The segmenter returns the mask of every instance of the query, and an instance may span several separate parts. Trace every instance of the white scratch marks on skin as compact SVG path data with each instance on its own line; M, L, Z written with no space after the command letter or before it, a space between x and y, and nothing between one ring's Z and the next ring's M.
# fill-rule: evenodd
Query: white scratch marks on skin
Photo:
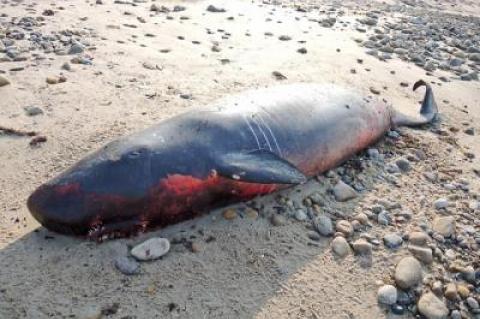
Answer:
M258 116L261 121L265 127L266 127L270 134L275 144L277 149L280 156L282 156L282 153L280 149L279 145L275 136L273 133L273 132L266 122L260 114L258 114ZM267 114L268 116L268 113Z
M256 141L257 145L257 147L260 149L261 148L260 143L258 137L255 132L251 125L250 124L248 120L248 118L244 117L244 119L247 124L247 125L251 131Z
M260 124L256 121L255 116L256 115L258 115L256 114L251 116L253 121L257 126L261 132L264 137L265 140L267 144L270 151L273 151L269 140L262 128Z

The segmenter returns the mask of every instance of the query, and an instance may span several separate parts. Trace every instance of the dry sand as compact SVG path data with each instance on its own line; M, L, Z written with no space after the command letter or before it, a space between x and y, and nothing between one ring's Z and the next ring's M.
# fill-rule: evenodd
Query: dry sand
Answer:
M48 54L44 60L0 63L11 84L0 88L0 126L41 132L49 140L33 148L26 137L0 136L0 318L249 318L385 318L388 313L377 305L376 292L379 283L387 282L399 257L408 253L405 249L391 252L382 247L374 250L372 266L362 266L353 254L342 260L335 259L329 249L330 239L310 240L307 236L307 223L290 218L284 226L273 227L268 218L277 194L260 199L266 206L256 220L242 215L233 221L224 220L218 211L197 219L134 238L109 241L102 244L56 235L40 227L29 214L25 204L26 198L34 188L108 141L185 111L200 107L220 97L248 89L279 84L271 73L278 70L288 78L281 82L326 82L340 84L370 95L370 87L379 88L382 97L404 112L415 114L421 95L399 85L425 77L425 70L396 58L385 63L367 54L352 38L365 36L351 28L324 28L304 17L317 17L317 12L303 13L290 8L245 1L154 2L171 8L177 4L186 5L187 11L168 14L175 18L169 21L166 14L149 12L151 3L115 4L110 0L99 6L93 1L39 1L27 11L31 1L4 1L0 3L0 12L12 16L40 15L45 9L54 9L54 15L45 17L47 22L42 31L85 29L91 34L85 36L94 48L85 52L93 58L93 65L72 64L72 72L60 69L73 56ZM458 146L451 146L430 131L406 130L407 134L417 141L407 147L417 146L430 156L427 161L417 165L411 174L400 177L400 188L374 179L377 168L363 174L370 188L357 199L345 204L335 203L327 192L330 181L326 178L283 193L289 198L301 200L313 191L319 191L326 199L330 208L352 216L380 199L395 201L412 210L418 218L432 219L431 201L443 194L440 185L427 184L421 172L437 166L463 168L455 177L469 179L471 191L479 191L479 182L471 168L479 167L480 143L477 136L463 134L462 121L480 131L480 82L455 80L434 88L445 125L459 127ZM128 254L128 248L152 236L162 236L178 242L166 256L156 262L142 263L140 275L127 277L113 268L114 257ZM42 107L44 114L32 117L26 115L23 108L30 105ZM65 74L67 82L53 85L46 84L46 77ZM208 13L205 9L209 3L228 9L226 13ZM344 21L355 22L354 10L345 7ZM478 15L479 6L464 1L461 6ZM478 156L467 162L462 153L468 148ZM200 244L200 252L194 253L187 248L190 241ZM388 227L400 231L409 231L409 223ZM213 41L219 41L220 52L212 52ZM290 35L292 41L279 41L279 35ZM154 70L144 68L145 61L159 68ZM26 68L18 72L7 71L18 66ZM307 55L296 52L301 47L307 48ZM384 232L379 225L369 233ZM181 94L191 94L191 99L180 98ZM226 32L231 33L229 39L220 38ZM436 70L435 76L450 74ZM145 17L146 23L138 22L137 17ZM464 105L468 105L468 114L464 113Z

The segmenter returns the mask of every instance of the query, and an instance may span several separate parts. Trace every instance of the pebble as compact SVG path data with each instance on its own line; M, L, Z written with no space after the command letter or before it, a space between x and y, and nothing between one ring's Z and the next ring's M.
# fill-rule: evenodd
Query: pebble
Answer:
M68 51L68 54L72 55L75 54L79 54L84 52L84 46L82 44L78 43L74 43L70 48Z
M56 84L66 82L66 78L63 76L58 76L60 77L54 76L50 76L46 78L46 83L49 84Z
M401 159L397 159L396 162L397 167L399 168L401 172L407 172L411 170L411 166L409 161L408 160L404 158L399 158Z
M296 51L301 54L306 54L307 53L307 49L303 47L301 48L300 48Z
M395 305L392 305L390 309L391 309L392 313L396 315L403 315L405 313L405 309L406 310L404 306L397 304L393 304Z
M334 196L337 201L342 202L358 197L358 193L350 186L341 180L339 180L337 184L334 186L333 191Z
M290 41L291 39L291 37L287 35L282 35L277 38L281 41Z
M452 311L450 315L450 318L453 319L462 319L462 315L461 315L460 311L459 311L455 309L455 310Z
M25 113L29 116L34 116L38 115L43 114L43 110L40 108L36 106L26 106L25 108L24 106Z
M320 235L325 236L329 236L333 235L334 232L333 225L331 218L326 215L320 215L314 220L313 224L315 228L319 233Z
M389 211L384 210L378 214L377 219L378 223L381 225L386 226L390 224L391 220L391 218L388 212Z
M317 232L313 231L309 231L307 234L308 238L314 241L319 241L321 238L319 234Z
M356 220L361 224L364 225L368 225L368 218L367 214L364 213L360 213L358 214L353 218Z
M448 199L444 198L440 198L434 201L434 208L438 210L447 208L449 206L449 202Z
M156 237L147 240L144 242L134 247L131 251L131 255L137 259L137 260L144 261L152 260L160 258L168 252L170 248L170 242L167 240L169 239Z
M419 261L413 257L403 257L397 265L395 271L395 276L394 274L395 281L398 286L403 289L409 289L417 285L421 282L423 278L421 265Z
M222 13L227 11L223 8L217 7L213 5L209 5L206 10L206 11L216 13Z
M278 214L274 214L271 218L271 224L274 226L282 226L286 224L286 220L283 216Z
M295 218L299 221L305 221L307 219L307 215L305 211L301 209L299 209L295 211Z
M381 92L377 89L373 87L370 87L370 91L372 94L379 95Z
M10 81L6 78L4 76L0 75L0 87L6 86L6 85L10 84Z
M463 284L459 284L457 287L458 294L464 299L468 297L470 293L469 287Z
M431 264L433 261L433 254L431 248L426 247L422 247L413 245L409 245L408 249L413 256L420 261L425 264Z
M409 233L409 243L410 243L417 246L425 246L427 243L429 238L427 234L423 232L418 231L414 231L414 232Z
M480 307L478 302L475 298L471 297L468 297L466 300L466 301L468 305L471 309L479 309Z
M395 249L401 246L403 242L403 239L398 234L394 233L388 233L390 234L386 234L383 238L383 241L386 247L391 249Z
M222 215L224 219L228 220L232 220L236 219L237 215L237 213L235 209L231 209L231 208L223 211Z
M380 304L388 305L392 305L396 303L397 301L397 288L391 285L384 285L378 289L377 295L377 299Z
M426 317L428 319L447 319L449 312L442 300L441 300L431 292L425 292L420 298L417 305L419 313Z
M446 286L444 295L446 299L453 300L457 300L459 297L456 286L454 283L450 283L446 285Z
M342 233L347 237L349 237L354 234L354 230L351 224L346 220L338 220L336 224L336 231Z
M362 238L359 239L352 243L352 245L354 252L358 255L371 255L372 251L372 244L371 244L364 239Z
M139 266L140 266L138 262L134 259L129 257L123 256L119 257L117 257L114 262L114 266L122 273L126 275L134 275L138 273L140 268Z
M335 237L331 244L332 251L338 256L340 257L344 257L349 254L351 250L350 246L345 238L341 236L337 236L339 237Z
M251 208L247 208L245 211L245 216L251 219L257 219L259 215L257 210Z
M381 158L379 150L375 148L369 148L367 151L367 153L370 159L375 160L379 160Z
M71 65L67 62L66 62L62 64L61 69L68 71L71 71L72 70Z
M455 232L456 225L454 216L447 216L445 217L437 217L434 219L432 229L436 232L440 234L445 237L451 237Z

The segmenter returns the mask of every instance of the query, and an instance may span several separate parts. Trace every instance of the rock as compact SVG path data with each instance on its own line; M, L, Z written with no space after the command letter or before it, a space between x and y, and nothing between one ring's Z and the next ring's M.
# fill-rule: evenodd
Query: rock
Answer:
M26 106L25 108L24 106L25 113L29 116L34 116L38 115L43 114L43 110L40 108L36 106Z
M342 202L347 201L354 198L358 196L357 192L350 186L342 181L343 180L339 180L337 184L335 185L333 189L333 193L335 197L336 200Z
M228 220L232 220L236 218L237 217L237 213L235 209L231 209L231 208L223 211L222 215L224 219Z
M68 71L71 71L72 70L71 65L67 62L66 62L62 64L61 69Z
M0 87L2 87L10 84L10 81L6 78L4 76L0 75Z
M309 231L307 234L308 238L314 241L319 241L321 238L319 234L317 232L313 231Z
M274 214L271 218L271 224L274 226L282 226L286 224L286 220L283 216L278 214Z
M470 293L469 287L463 284L459 284L457 287L458 294L464 299L468 297Z
M173 9L173 12L181 12L186 10L186 7L184 6L179 5L175 5Z
M405 308L404 306L397 304L392 304L390 310L391 308L391 312L396 315L402 315L404 314L406 309Z
M46 83L49 84L56 84L66 82L66 78L63 76L50 76L46 78Z
M444 295L446 299L452 300L454 301L458 299L459 298L456 286L454 283L450 283L446 285L446 286Z
M411 232L409 235L409 243L413 244L411 245L421 246L425 246L427 243L429 239L428 235L426 233L418 231L414 231L416 232Z
M379 150L375 148L369 148L367 151L367 153L370 159L375 160L379 160L381 158Z
M408 249L412 254L415 258L426 264L431 264L433 261L433 254L431 249L427 247L422 247L413 245L409 245Z
M257 210L251 208L247 208L245 211L245 216L251 219L257 219L259 215Z
M336 231L343 233L346 237L351 237L349 236L353 235L354 230L351 224L346 220L338 220L336 224Z
M475 310L480 308L478 301L474 298L472 297L468 297L466 300L467 304L471 309Z
M277 38L281 41L290 41L291 39L291 37L287 35L282 35Z
M361 213L357 214L354 218L356 220L361 224L364 225L368 225L369 221L368 223L368 218L367 214L363 213Z
M447 319L449 312L447 308L443 302L431 292L427 292L422 295L419 300L417 305L419 313L426 317L428 319Z
M459 311L455 309L454 311L453 309L450 315L450 319L462 319L462 315L461 315L460 311Z
M380 225L386 226L390 224L391 220L391 218L388 212L389 211L384 210L380 212L377 217L377 220Z
M377 89L373 87L370 87L370 91L372 94L379 95L381 92Z
M305 221L307 219L307 215L304 210L300 209L299 209L295 211L295 218L299 221Z
M213 5L209 5L206 10L206 11L216 13L222 13L227 11L223 8L220 8Z
M408 160L404 158L399 158L401 159L397 159L396 162L397 167L399 168L401 172L407 172L411 170L411 166L409 161Z
M170 242L167 240L169 239L156 237L147 240L144 242L134 247L130 252L133 257L140 261L145 261L154 260L159 258L165 255L169 251L170 247Z
M434 219L432 229L436 232L440 234L445 237L451 237L455 232L456 225L454 216L447 216L445 217L437 217Z
M334 233L332 221L327 215L320 215L314 220L313 224L315 228L319 233L320 235L325 236L330 236Z
M344 257L349 254L351 250L350 246L345 238L341 236L338 236L332 241L331 246L333 252L338 256L343 258Z
M198 253L202 251L202 247L200 243L196 242L191 242L190 244L190 248L191 252L196 253Z
M402 289L406 290L411 288L415 286L421 282L423 278L421 265L419 261L413 257L403 257L397 265L395 270L395 274L394 276L396 284Z
M360 255L371 255L372 251L372 245L364 239L362 238L361 238L353 242L352 246L355 253L355 254Z
M134 259L129 257L123 256L119 257L117 257L114 262L114 266L122 273L126 275L133 275L138 273L140 268L139 266L140 266L138 262Z
M431 290L434 294L438 296L442 296L443 292L443 283L440 281L438 280L434 282L433 283L431 286Z
M440 210L438 209L443 209L448 208L449 204L449 201L445 198L440 198L436 200L435 199L434 205L435 209Z
M72 55L75 54L79 54L84 52L84 46L82 44L78 43L74 43L70 48L68 51L68 54Z
M403 242L403 239L398 234L394 233L389 233L384 236L383 241L385 246L391 249L395 249L401 246Z
M301 48L300 48L296 51L301 54L306 54L307 53L307 49L303 47Z
M377 299L380 304L388 305L392 305L396 303L397 301L397 290L394 286L390 285L385 285L381 287L380 287L377 293Z

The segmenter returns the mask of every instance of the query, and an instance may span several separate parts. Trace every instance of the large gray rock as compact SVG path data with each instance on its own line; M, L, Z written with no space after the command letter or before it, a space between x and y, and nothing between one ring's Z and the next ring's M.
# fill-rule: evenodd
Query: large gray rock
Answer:
M342 181L341 180L334 186L333 191L333 193L335 197L336 200L342 202L347 201L354 198L358 196L357 192L350 186Z
M394 274L395 281L398 286L403 289L409 289L419 284L422 280L423 276L422 271L421 264L416 258L412 257L404 257L397 265L395 271L395 276Z
M441 300L431 292L427 292L422 295L419 300L417 305L418 307L418 311L424 316L428 319L447 319L449 312L442 300Z

